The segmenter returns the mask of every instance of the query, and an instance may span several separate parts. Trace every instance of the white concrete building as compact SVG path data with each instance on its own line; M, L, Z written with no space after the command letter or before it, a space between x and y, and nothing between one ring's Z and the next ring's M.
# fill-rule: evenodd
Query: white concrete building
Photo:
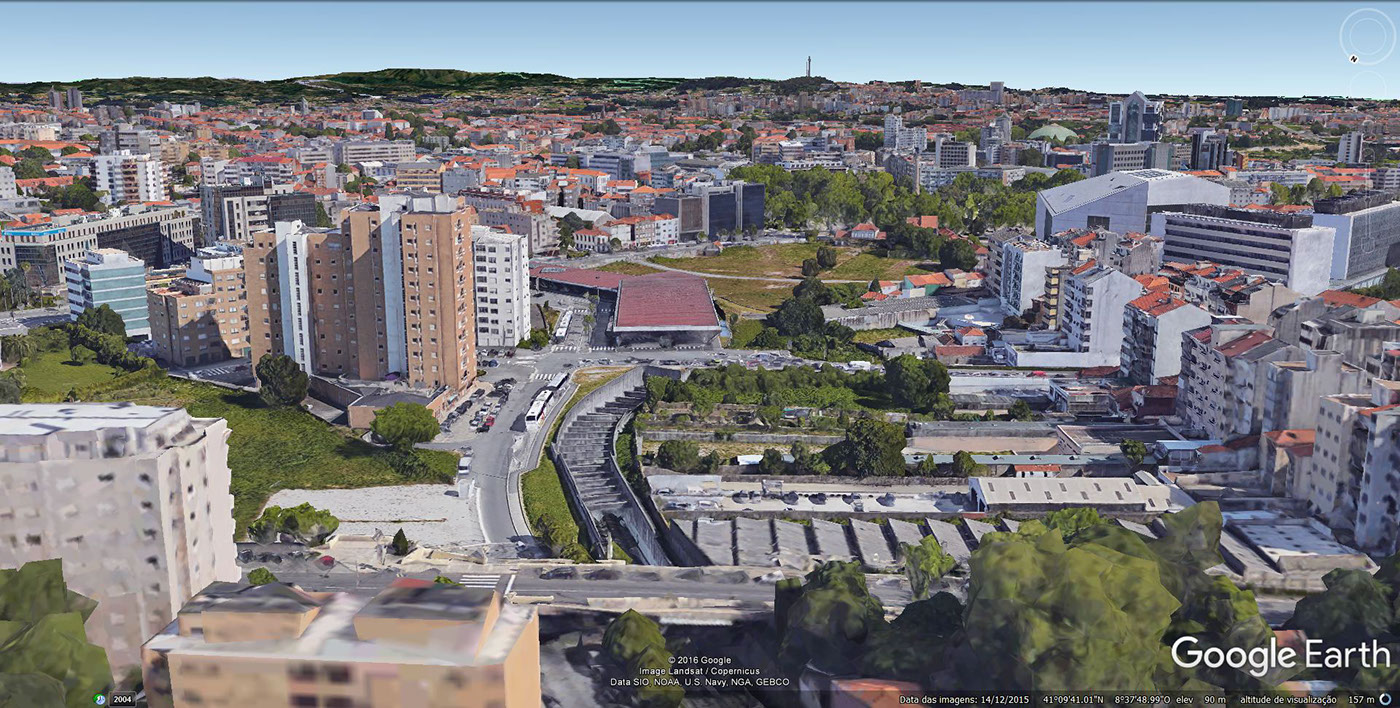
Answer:
M1333 394L1321 399L1311 463L1305 473L1295 478L1294 495L1306 501L1310 511L1324 517L1333 528L1354 531L1357 545L1365 550L1388 554L1395 551L1397 535L1397 497L1400 493L1395 471L1400 463L1400 442L1394 433L1400 412L1394 405L1400 402L1400 381L1375 380L1369 394Z
M308 272L308 231L301 221L275 223L275 248L277 255L282 336L285 349L283 353L295 360L303 371L313 371L311 341L313 324L310 301L311 288ZM386 283L385 292L402 293L401 283Z
M904 127L901 116L896 113L889 113L884 120L884 148L898 152L903 151L924 151L927 146L927 132L923 127L909 128Z
M977 147L974 143L957 141L951 137L939 137L936 142L933 156L931 161L935 169L947 169L961 167L975 167Z
M1221 440L1262 433L1263 407L1268 387L1268 362L1291 360L1298 350L1270 336L1273 329L1266 325L1244 324L1217 324L1183 333L1181 369L1178 381L1177 413L1184 419L1186 429L1200 431L1204 438Z
M1030 309L1033 301L1044 294L1047 268L1066 264L1066 258L1060 250L1044 242L1035 240L1011 241L1002 245L999 297L1003 310L1009 314L1019 315Z
M229 430L224 419L196 419L183 410L118 403L0 404L0 540L0 567L13 568L30 561L61 558L67 586L99 602L85 626L89 639L105 648L115 674L139 663L139 648L145 640L167 626L183 604L213 581L238 581L227 442Z
M0 166L0 199L14 199L18 197L18 192L16 180L14 172L12 168L5 166Z
M1068 229L1088 229L1101 228L1120 233L1147 232L1149 213L1189 204L1229 205L1231 190L1227 186L1182 173L1156 169L1145 169L1112 173L1041 191L1037 195L1036 234L1046 237Z
M1392 193L1380 190L1366 190L1349 193L1341 197L1317 200L1314 205L1313 226L1332 227L1335 231L1331 264L1331 279L1345 281L1348 285L1367 284L1372 276L1377 280L1384 275L1388 266L1400 265L1400 250L1400 202L1396 202Z
M472 239L475 267L476 347L514 347L531 333L528 242L524 235L506 233L475 224L472 228Z
M167 197L164 176L164 168L158 159L146 154L133 154L128 151L120 151L114 154L93 156L92 163L95 191L106 191L103 201L108 204L118 204L124 202L164 201Z
M1340 138L1337 153L1337 161L1346 164L1364 164L1365 134L1359 131L1347 133Z
M1091 263L1070 272L1064 280L1060 307L1062 323L1061 329L1066 333L1068 345L1086 354L1084 366L1119 366L1124 335L1123 314L1126 305L1143 294L1144 288L1137 280L1117 270Z
M404 140L384 141L344 141L336 143L331 147L334 160L337 164L350 164L374 161L387 163L410 162L414 161L416 154L416 148L412 140Z
M1281 282L1292 290L1306 296L1312 296L1330 288L1335 232L1333 227L1313 226L1313 218L1306 214L1286 214L1265 210L1239 209L1206 205L1188 205L1181 211L1156 212L1151 215L1151 235L1163 238L1165 243L1164 258L1169 261L1190 263L1208 261Z
M1121 353L1120 375L1136 384L1156 384L1161 378L1178 375L1181 367L1183 332L1210 325L1211 317L1206 311L1175 298L1163 291L1144 295L1130 302L1124 309L1124 337Z
M127 337L150 336L150 331L145 284L145 263L119 249L96 249L85 254L82 258L68 261L65 265L67 296L71 320L76 321L84 311L106 305L122 317Z

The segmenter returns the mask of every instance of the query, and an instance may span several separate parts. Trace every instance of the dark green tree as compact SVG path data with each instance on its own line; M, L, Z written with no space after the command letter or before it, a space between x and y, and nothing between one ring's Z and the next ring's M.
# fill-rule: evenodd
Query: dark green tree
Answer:
M390 552L395 555L400 556L407 556L411 549L411 545L402 528L399 528L396 532L390 545Z
M809 572L799 593L788 587L779 590L788 594L780 604L788 607L782 622L783 628L779 660L792 674L807 664L830 673L842 672L859 665L867 638L888 628L883 609L878 600L870 594L860 564L855 562L830 561Z
M259 396L266 405L275 407L299 405L306 396L309 378L294 359L286 355L269 353L264 355L257 363L255 373L260 383Z
M1145 445L1140 441L1132 439L1125 439L1120 444L1120 451L1133 467L1140 466L1145 458L1147 453Z
M105 650L88 641L84 624L97 606L96 602L68 589L64 581L61 559L28 562L17 569L0 569L0 697L11 706L65 706L72 708L92 704L93 695L107 692L112 686L112 676Z
M788 464L784 458L783 453L779 450L771 448L766 448L758 465L759 472L764 475L768 475L772 476L785 474L788 470Z
M107 304L103 304L95 308L89 308L80 313L76 321L77 325L86 327L103 334L115 335L125 339L126 335L125 323L121 315L117 313Z
M939 250L940 265L944 268L955 268L967 271L973 270L977 263L977 244L969 239L948 239Z
M862 418L852 422L848 427L843 441L828 448L823 454L832 469L856 476L902 476L907 472L902 450L906 447L903 426L872 419Z
M259 543L278 543L281 534L286 534L292 537L295 542L311 546L319 546L338 528L339 520L328 511L314 508L308 502L294 507L283 508L276 506L267 506L258 518L250 524L247 530L250 539Z
M656 454L656 464L661 467L679 472L688 473L694 471L700 464L699 448L694 442L681 440L668 440L661 443Z
M819 266L823 269L829 269L833 268L837 265L838 257L838 252L834 247L824 245L817 248L816 259Z
M936 538L931 535L923 537L918 544L901 544L906 574L909 578L915 600L928 598L934 583L952 569L956 563L953 557L944 552Z
M1028 421L1033 420L1034 414L1029 405L1024 399L1017 399L1013 404L1009 410L1009 416L1013 419L1019 421Z
M262 585L279 582L273 573L264 567L259 567L249 572L248 578L248 582L253 585Z
M659 625L649 618L629 609L610 622L603 636L602 651L628 679L649 678L649 685L635 687L636 700L644 708L676 708L684 698L684 691L680 686L666 685L671 677L670 669L673 659Z
M408 402L399 402L387 407L377 410L370 429L382 439L400 451L410 451L417 443L431 441L440 431L439 422L424 405Z

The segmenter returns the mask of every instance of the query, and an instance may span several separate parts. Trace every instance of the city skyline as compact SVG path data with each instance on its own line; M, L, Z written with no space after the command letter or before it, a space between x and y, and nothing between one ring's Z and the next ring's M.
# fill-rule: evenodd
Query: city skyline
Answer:
M385 8L373 3L350 3L331 13L327 3L278 4L275 24L263 12L229 13L225 3L174 6L161 3L162 15L199 30L200 44L230 49L182 57L175 72L160 43L138 41L165 32L137 2L83 5L86 22L64 30L69 40L90 51L53 53L41 33L19 34L8 45L15 54L45 55L45 62L15 63L0 72L0 82L20 83L142 76L207 76L261 80L396 67L551 73L580 77L697 77L723 75L775 79L801 75L810 54L813 73L838 81L911 80L979 85L999 80L1016 89L1059 87L1112 94L1141 90L1154 94L1400 97L1384 76L1400 58L1392 56L1399 3L1360 5L1299 2L1267 7L1257 3L1145 3L1120 6L1106 3L877 3L857 5L835 2L801 6L791 3L677 3L660 6L621 2L574 6L558 3L534 3L548 20L568 24L570 36L586 39L625 21L643 39L680 27L697 45L680 52L579 52L572 42L545 42L522 52L519 36L497 30L519 21L522 4L400 3L393 8L407 17L436 18L427 26L409 22L404 29L419 42L396 41L392 57L372 50L385 36L383 23L364 21ZM1218 33L1201 31L1202 10L1215 27L1250 27L1250 35L1288 43L1293 54L1285 64L1274 53L1251 51L1220 41ZM51 4L7 4L4 15L13 26L42 26ZM296 52L295 46L317 36L333 38L338 45L367 47L364 52ZM1116 51L1099 39L1143 36L1130 51ZM462 43L452 41L439 27L462 27ZM474 25L490 26L491 32L473 33ZM787 25L789 31L773 34L771 27ZM839 22L821 19L845 13ZM89 58L103 57L97 69ZM1231 71L1219 71L1227 58Z

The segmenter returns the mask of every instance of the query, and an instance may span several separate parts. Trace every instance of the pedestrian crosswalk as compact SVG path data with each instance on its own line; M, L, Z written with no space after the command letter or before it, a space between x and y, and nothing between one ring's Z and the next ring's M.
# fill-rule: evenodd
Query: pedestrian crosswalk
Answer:
M531 374L529 381L538 381L550 379L551 377L548 373L536 371L535 373Z
M581 350L581 347L577 345L572 345L556 344L551 346L551 351L560 352L577 352Z
M504 576L500 574L464 574L457 579L461 586L488 589L496 589Z
M206 368L201 370L197 373L202 376L211 376L226 375L234 373L239 370L240 367L233 365Z
M617 347L607 346L602 347L589 347L589 352L603 352L614 351Z

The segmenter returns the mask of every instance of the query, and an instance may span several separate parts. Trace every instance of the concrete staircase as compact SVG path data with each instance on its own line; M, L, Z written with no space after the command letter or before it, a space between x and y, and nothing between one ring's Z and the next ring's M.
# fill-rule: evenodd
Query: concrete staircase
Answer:
M608 469L608 459L612 456L613 432L624 416L636 409L645 401L646 393L644 387L637 387L601 404L590 411L576 417L560 430L554 442L554 451L567 462L579 491L580 501L591 517L601 526L607 513L619 513L628 503L627 491L620 488L618 482Z

